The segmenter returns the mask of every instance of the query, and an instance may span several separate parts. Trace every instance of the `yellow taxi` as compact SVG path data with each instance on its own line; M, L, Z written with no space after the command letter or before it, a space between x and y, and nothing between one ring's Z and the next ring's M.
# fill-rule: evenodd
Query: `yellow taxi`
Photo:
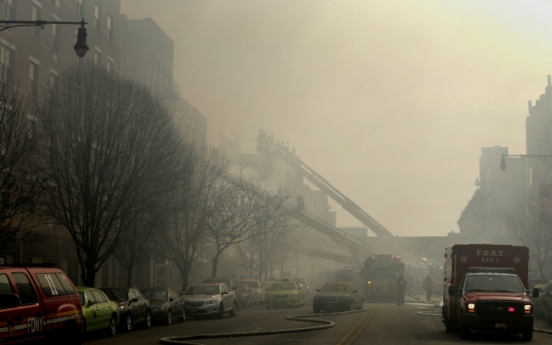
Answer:
M294 306L298 307L304 305L304 291L301 286L294 281L284 279L273 284L266 291L266 308L270 308L282 306Z

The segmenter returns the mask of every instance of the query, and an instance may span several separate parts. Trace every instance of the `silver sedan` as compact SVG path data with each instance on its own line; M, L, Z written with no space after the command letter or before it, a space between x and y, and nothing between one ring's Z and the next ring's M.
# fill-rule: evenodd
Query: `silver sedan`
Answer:
M228 312L230 316L237 316L237 302L235 296L224 283L204 283L189 286L184 294L185 308L187 316L211 316L222 317L224 313Z

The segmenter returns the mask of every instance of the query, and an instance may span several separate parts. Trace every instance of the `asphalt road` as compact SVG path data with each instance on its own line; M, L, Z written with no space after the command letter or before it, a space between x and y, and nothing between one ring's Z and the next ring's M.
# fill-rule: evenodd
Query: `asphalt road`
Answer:
M404 307L389 303L367 304L363 312L339 315L325 315L321 313L316 317L336 322L334 327L321 330L271 335L208 339L198 339L189 341L198 344L228 344L235 345L268 344L272 345L281 344L297 345L308 344L335 344L339 345L352 344L392 344L403 345L430 344L435 345L461 343L476 344L499 344L524 343L520 336L508 336L490 333L473 333L471 340L461 340L457 334L446 334L440 317L418 315L420 311L427 309L428 305L407 302ZM136 330L130 333L120 333L114 338L107 338L100 334L94 335L85 341L84 345L109 344L126 345L159 344L160 338L164 337L185 335L278 330L303 327L310 327L317 324L304 321L293 321L285 320L286 315L311 314L312 310L309 305L299 308L266 309L262 307L239 311L236 317L225 316L221 319L189 319L184 323L177 323L170 326L153 326L148 330ZM552 335L535 332L531 345L552 344ZM535 328L548 329L552 334L552 326L546 326L542 320L537 320Z

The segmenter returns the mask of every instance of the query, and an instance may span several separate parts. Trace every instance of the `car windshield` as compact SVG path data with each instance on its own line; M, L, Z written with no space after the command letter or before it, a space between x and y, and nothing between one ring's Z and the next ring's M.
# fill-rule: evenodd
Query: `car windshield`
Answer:
M269 291L286 290L295 290L295 284L293 283L275 283L268 289Z
M127 290L109 289L105 289L103 290L111 301L124 301L128 300L128 292Z
M216 279L207 279L203 282L206 283L223 283L227 285L230 289L230 282L231 281L222 279L218 279L214 278Z
M185 291L185 295L210 294L218 294L219 292L219 286L217 285L213 285L211 286L191 286Z
M326 284L319 290L322 292L348 292L348 288L346 285L340 284L330 283L332 284Z
M482 275L480 276L473 276L467 277L466 286L466 292L506 292L519 293L526 292L521 281L518 276Z
M143 295L148 299L151 301L165 301L168 299L167 296L167 291L163 289L159 289L157 290L147 290L143 291Z

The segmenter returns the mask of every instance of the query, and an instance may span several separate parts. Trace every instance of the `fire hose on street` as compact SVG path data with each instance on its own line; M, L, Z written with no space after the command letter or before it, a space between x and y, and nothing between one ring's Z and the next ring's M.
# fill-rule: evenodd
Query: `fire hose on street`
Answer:
M314 319L308 319L315 317L320 317L320 314L304 314L302 315L289 315L285 317L286 320L297 321L304 321L322 324L314 326L276 330L266 331L234 332L232 333L204 334L186 335L180 336L164 337L160 339L160 344L196 345L199 343L189 342L190 340L199 339L228 338L236 337L255 336L280 334L313 331L335 327L335 323L332 321L318 318ZM354 313L366 312L366 309L361 309L345 312L325 313L324 316L349 314Z

